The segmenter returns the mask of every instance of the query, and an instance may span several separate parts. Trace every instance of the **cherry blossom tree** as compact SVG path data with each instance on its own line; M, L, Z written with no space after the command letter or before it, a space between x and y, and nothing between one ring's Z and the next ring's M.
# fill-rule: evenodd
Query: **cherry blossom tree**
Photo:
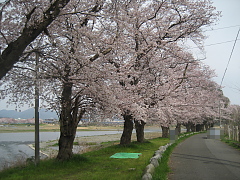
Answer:
M149 119L162 127L163 131L163 136L166 137L168 136L168 130L170 125L177 124L179 125L185 122L188 122L189 118L195 117L193 111L197 117L201 116L203 110L207 115L206 110L208 108L217 108L216 103L218 96L216 83L213 82L209 79L213 76L213 72L193 59L193 58L190 54L182 52L174 55L178 58L174 58L174 56L166 58L157 64L160 66L153 65L149 66L149 71L145 74L144 78L149 79L145 81L147 87L145 98L145 104L152 113L148 113L153 117L147 117ZM215 115L212 111L211 116ZM151 114L155 114L154 116Z
M151 60L148 67L145 72L145 73L141 82L144 82L146 87L148 87L143 94L144 104L151 113L147 113L151 116L155 115L153 120L153 117L147 117L148 121L157 121L161 126L163 130L163 135L168 128L169 124L171 124L171 108L169 104L171 104L174 98L178 96L174 92L178 90L182 85L187 77L186 76L188 69L190 64L194 63L193 57L188 53L184 53L179 47L175 46L174 48L175 52L170 53L170 51L165 51L165 57L163 52L161 52L161 56L156 56L157 58ZM182 97L184 95L180 94L178 95Z
M214 13L215 8L211 4L209 1L190 1L186 0L182 1L146 1L142 0L140 1L114 1L115 18L119 29L118 39L121 46L115 47L116 58L112 61L123 59L128 62L129 66L128 70L130 70L135 73L124 73L119 70L120 73L125 74L122 81L119 82L125 90L126 88L130 89L139 88L141 72L143 70L148 67L148 63L156 56L166 51L170 51L171 45L185 39L190 39L197 43L199 43L203 38L201 31L201 27L213 23L219 13ZM125 124L123 134L121 140L121 144L129 144L131 137L131 132L133 119L137 119L134 116L134 111L140 112L139 107L145 108L139 105L141 101L137 100L131 105L129 105L131 101L127 100L128 109L127 106L123 106L122 113L125 120ZM174 83L168 83L174 86ZM138 109L134 109L133 107L138 107ZM143 120L137 120L137 122Z
M182 84L182 88L178 89L180 91L175 93L181 93L182 96L174 96L179 98L181 98L174 102L173 106L177 107L173 109L177 111L174 113L177 118L177 124L184 124L189 128L187 125L191 125L202 124L202 125L211 119L214 120L217 115L218 107L218 103L220 94L218 90L219 86L214 82L210 79L214 76L212 69L211 71L207 66L203 66L200 62L196 64L192 64L192 70L189 66L189 71L187 72L186 79L185 83Z
M111 51L111 48L106 48L106 43L105 39L109 39L108 42L113 41L112 35L108 32L110 27L105 28L101 23L106 22L108 17L100 17L103 4L98 1L91 2L85 1L79 6L76 1L71 1L66 8L62 15L50 25L47 32L34 41L22 57L24 64L20 62L17 64L18 72L13 71L2 80L14 97L16 101L20 99L16 97L19 87L23 86L25 90L25 97L32 92L32 86L34 83L35 65L33 60L35 51L40 55L39 70L39 75L42 85L42 99L46 102L50 109L57 108L60 116L60 127L59 152L57 158L60 160L65 160L71 158L72 154L72 149L78 123L86 111L90 111L92 107L96 108L97 104L103 103L107 95L104 86L107 82L106 76L113 71L110 69L114 66L103 57ZM22 79L23 84L19 83L19 79ZM9 86L9 82L12 82L11 87ZM9 94L6 90L4 93Z
M53 24L52 29L61 26L57 32L51 31L50 40L52 46L56 45L56 51L51 57L56 58L57 62L51 62L53 70L48 76L56 78L56 74L61 83L61 94L60 105L61 109L60 114L60 127L59 152L57 158L61 160L65 160L71 158L72 154L72 149L78 123L87 109L87 106L94 104L92 96L92 93L98 93L94 90L98 87L98 83L103 83L104 76L107 74L104 68L104 61L98 62L94 61L98 58L92 59L91 55L101 51L102 54L107 53L102 49L102 44L99 45L96 39L103 31L96 31L94 19L89 15L81 15L77 14L65 16L57 23ZM100 4L96 1L94 5L91 1L88 5L86 9L91 8L85 12L96 14L101 11L102 4ZM75 9L76 8L75 4L70 4L69 8ZM97 28L101 25L97 24ZM82 10L76 10L80 12ZM48 64L49 59L46 63ZM49 52L50 56L51 52Z

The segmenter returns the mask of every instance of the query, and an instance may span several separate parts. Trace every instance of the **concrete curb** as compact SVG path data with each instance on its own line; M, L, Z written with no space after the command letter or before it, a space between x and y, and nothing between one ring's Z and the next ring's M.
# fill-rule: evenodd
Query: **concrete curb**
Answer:
M189 136L194 134L198 134L200 132L192 132L188 134L184 134L178 137L178 139L183 138L181 137Z
M35 151L35 146L34 148L33 144L28 144L29 148L30 148ZM39 153L44 155L48 157L50 156L48 154L43 152L40 150Z
M168 144L164 146L160 146L158 150L156 151L155 152L153 156L150 160L150 164L147 165L144 171L144 173L142 177L142 180L151 180L152 178L152 176L154 172L155 168L159 166L159 161L160 163L162 155L166 150L167 148L172 145L172 143L168 143Z

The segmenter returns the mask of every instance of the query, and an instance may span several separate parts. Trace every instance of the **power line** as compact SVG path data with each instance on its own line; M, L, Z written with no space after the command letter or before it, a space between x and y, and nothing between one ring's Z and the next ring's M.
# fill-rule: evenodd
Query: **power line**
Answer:
M203 32L209 31L213 31L218 30L231 28L235 27L239 27L240 25L234 25L232 26L222 27L214 29L204 30Z
M240 40L240 39L236 39L234 40L226 41L212 44L204 45L205 46L210 46L222 44L232 42L234 41L235 42L239 40Z
M220 42L212 44L204 45L204 47L209 46L218 45L226 43L234 42L240 40L240 39L234 39L236 40L232 40ZM198 47L190 47L192 48L187 48L189 49L200 48Z
M232 56L236 43L238 39L239 31L240 33L240 27L239 29L235 40L230 56L228 62L223 75L220 86L222 86L223 81L227 70Z

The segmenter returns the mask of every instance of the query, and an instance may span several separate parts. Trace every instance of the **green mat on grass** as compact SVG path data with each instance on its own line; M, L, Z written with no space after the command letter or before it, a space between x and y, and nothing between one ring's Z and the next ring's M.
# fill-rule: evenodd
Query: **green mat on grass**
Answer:
M138 157L142 154L140 153L116 153L113 155L109 157L112 158L140 158Z

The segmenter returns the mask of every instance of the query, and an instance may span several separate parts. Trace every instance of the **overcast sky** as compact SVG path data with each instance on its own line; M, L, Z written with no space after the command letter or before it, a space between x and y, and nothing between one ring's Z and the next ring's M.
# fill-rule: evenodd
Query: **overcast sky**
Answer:
M205 53L200 52L196 49L195 56L196 54L196 58L200 58L207 57L203 62L208 65L213 69L214 69L218 77L213 79L219 84L221 83L223 76L229 60L230 60L229 65L222 83L224 95L228 97L232 104L236 104L240 105L240 34L238 37L239 40L236 41L234 51L233 48L234 44L238 31L240 27L240 0L213 0L214 4L218 11L222 11L222 16L216 25L211 28L214 30L206 31L206 34L208 37L205 42ZM5 101L0 100L0 109L15 109L12 107L6 108ZM231 59L230 57L232 49L233 51ZM26 106L23 110L27 108Z
M213 0L214 4L218 11L222 11L222 16L218 22L216 26L214 26L212 31L207 31L208 39L206 39L205 44L206 60L203 61L209 65L213 70L214 68L218 77L213 79L219 84L220 84L222 80L223 76L229 60L230 58L229 65L222 83L224 95L228 97L232 104L236 104L240 105L240 33L236 42L234 50L233 49L234 44L240 27L240 0ZM233 50L232 57L230 57L232 50Z

